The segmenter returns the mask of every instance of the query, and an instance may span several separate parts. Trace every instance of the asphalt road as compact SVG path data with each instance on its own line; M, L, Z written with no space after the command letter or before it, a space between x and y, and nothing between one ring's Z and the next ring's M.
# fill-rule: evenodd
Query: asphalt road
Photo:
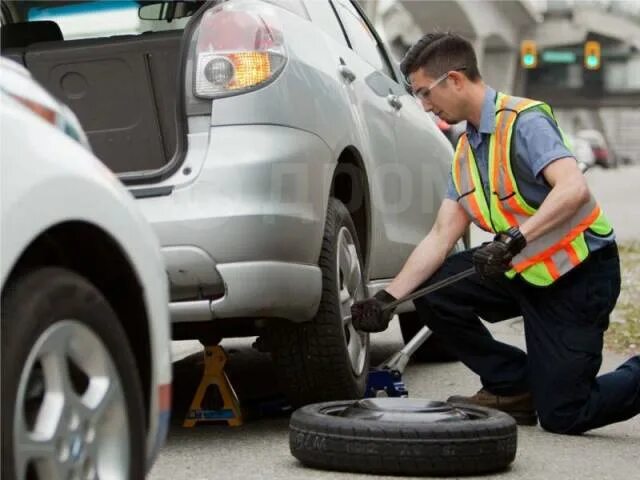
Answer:
M217 425L201 425L191 429L181 428L180 423L197 383L198 355L190 355L197 349L193 342L176 342L174 346L175 368L173 423L168 440L149 476L151 480L258 479L340 479L391 478L317 471L304 468L290 455L288 445L288 420L286 416L273 416L250 420L244 426L233 428ZM638 478L640 470L640 415L631 420L596 430L582 436L572 437L549 434L536 427L519 427L517 459L509 470L499 475L472 478L597 480ZM638 210L640 203L640 165L606 172L597 168L587 174L593 191L616 228L618 236L622 241L640 240L640 216ZM268 355L256 352L251 347L251 339L226 340L222 343L230 353L229 374L242 401L277 394L272 366ZM411 396L439 400L456 393L471 394L480 387L477 378L458 362L432 365L409 364L404 376ZM397 325L394 321L389 331L373 336L373 363L380 362L403 345ZM500 340L523 347L522 321L516 319L489 327ZM609 371L625 359L611 352L606 352L602 372Z

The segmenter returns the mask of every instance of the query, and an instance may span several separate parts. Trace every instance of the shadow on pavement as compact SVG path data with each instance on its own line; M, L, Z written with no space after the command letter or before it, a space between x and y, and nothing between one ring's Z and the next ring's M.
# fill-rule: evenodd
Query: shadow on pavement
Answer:
M273 363L269 354L259 352L251 347L252 340L233 340L230 346L223 344L228 357L226 372L246 414L245 423L240 429L245 431L248 426L256 425L262 421L269 421L269 428L274 428L273 421L282 423L284 429L288 426L288 420L291 410L278 411L274 408L269 408L269 404L284 403L284 398L279 389ZM228 428L225 422L202 422L190 429L183 429L182 423L201 378L203 367L202 352L197 352L173 363L173 393L170 437L179 436L181 431L192 432L200 430L207 432L214 428L217 433L220 429L238 430L238 427ZM371 353L371 365L378 365L402 346L396 342L384 342L373 346Z

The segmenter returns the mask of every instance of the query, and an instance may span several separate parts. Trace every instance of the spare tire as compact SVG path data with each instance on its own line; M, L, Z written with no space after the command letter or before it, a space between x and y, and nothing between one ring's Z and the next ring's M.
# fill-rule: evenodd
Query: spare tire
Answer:
M515 420L505 413L491 409L468 405L403 398L375 398L355 401L336 401L308 405L295 411L290 419L290 449L292 454L306 466L322 469L377 474L420 475L458 475L481 474L503 470L515 459L517 444L517 429Z

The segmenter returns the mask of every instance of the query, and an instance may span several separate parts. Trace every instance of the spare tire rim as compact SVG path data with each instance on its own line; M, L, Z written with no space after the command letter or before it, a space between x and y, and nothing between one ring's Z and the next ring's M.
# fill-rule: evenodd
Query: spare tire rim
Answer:
M30 478L47 479L52 478L89 480L101 478L125 478L129 475L130 455L129 425L124 394L119 375L107 348L94 332L80 322L66 320L55 323L42 333L30 351L19 381L13 421L15 466L18 479Z
M340 312L346 343L347 352L353 373L357 376L363 374L369 345L369 335L355 329L351 320L351 307L355 301L364 298L364 288L360 262L357 249L352 235L347 227L342 227L339 231L337 238L337 289L339 297Z
M451 404L444 402L410 398L370 398L346 403L329 405L321 410L322 414L338 417L368 421L397 422L407 422L434 423L464 421L487 418L487 413L470 405Z

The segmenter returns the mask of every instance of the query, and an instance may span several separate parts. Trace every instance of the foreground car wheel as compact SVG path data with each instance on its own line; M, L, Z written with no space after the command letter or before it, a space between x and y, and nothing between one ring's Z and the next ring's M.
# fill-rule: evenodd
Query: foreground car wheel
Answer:
M354 329L350 319L350 308L356 299L364 299L364 285L357 234L349 213L343 204L336 199L330 198L328 206L323 243L319 263L323 273L323 289L321 302L316 317L310 322L298 324L283 324L275 326L271 332L271 349L281 387L294 405L327 400L361 398L364 394L369 364L369 335Z
M113 478L136 479L145 477L144 454L145 435L142 396L135 363L125 334L113 310L97 289L75 273L59 268L45 268L20 277L7 287L2 300L2 471L6 478L52 480Z
M515 420L505 413L486 408L417 399L397 398L377 398L355 401L340 401L308 405L294 412L290 421L290 449L292 454L306 466L323 469L378 474L421 475L462 475L487 473L505 469L515 458L517 446L517 429Z

